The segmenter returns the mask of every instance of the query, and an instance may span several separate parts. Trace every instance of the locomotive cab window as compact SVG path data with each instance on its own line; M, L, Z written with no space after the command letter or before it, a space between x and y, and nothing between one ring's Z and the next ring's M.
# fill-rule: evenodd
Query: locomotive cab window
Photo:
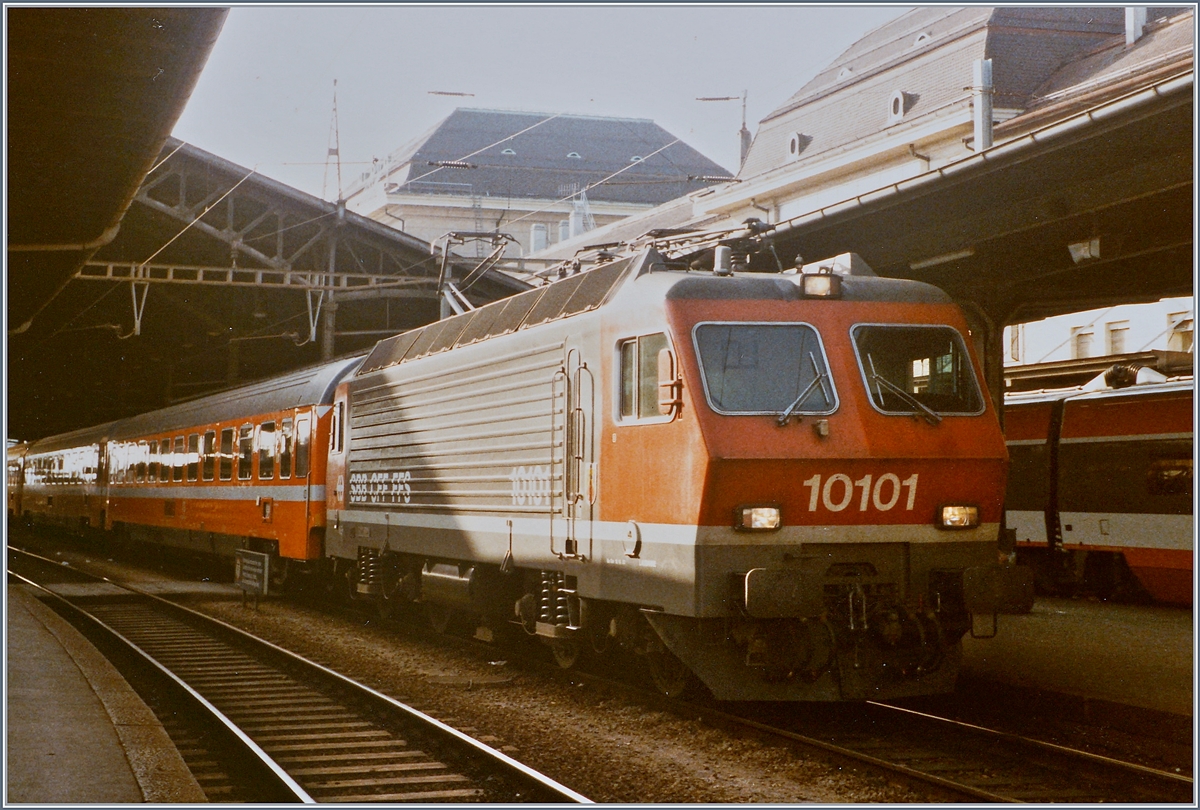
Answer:
M674 369L660 368L661 364L672 363L667 335L658 333L635 338L621 342L618 347L620 388L618 394L619 409L618 414L621 421L653 419L658 420L669 420L673 416L664 413L660 406L660 378L664 372L669 373Z
M932 325L889 325L869 324L852 328L853 342L862 374L872 405L882 413L922 416L935 422L941 415L977 415L984 411L984 403L971 361L961 335L953 327Z
M831 414L837 409L836 392L828 370L824 349L817 331L806 323L700 323L693 331L707 402L714 411L723 414L754 415Z

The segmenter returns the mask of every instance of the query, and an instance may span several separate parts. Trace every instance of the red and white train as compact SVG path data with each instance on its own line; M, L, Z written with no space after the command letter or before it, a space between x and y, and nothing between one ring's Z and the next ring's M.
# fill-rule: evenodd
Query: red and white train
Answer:
M9 450L9 509L27 518L223 554L245 546L275 555L278 571L301 566L345 580L354 595L382 604L421 603L439 626L456 616L541 637L565 666L584 654L640 654L661 690L673 694L696 676L720 699L817 700L884 698L950 691L973 615L995 613L1007 571L996 563L1008 458L995 410L983 389L962 313L941 291L921 283L876 277L855 260L811 272L732 273L720 263L706 271L651 247L597 268L380 342L368 357L340 360L277 379Z
M1018 557L1042 573L1045 587L1081 587L1107 597L1122 588L1126 570L1155 601L1184 605L1193 604L1194 513L1193 454L1194 384L1192 377L1168 380L1147 369L1140 375L1159 379L1115 388L1096 384L1069 389L1013 393L1005 398L1005 431L1012 465L1007 496L1007 523L1016 533ZM1137 370L1131 369L1112 376L1133 378Z

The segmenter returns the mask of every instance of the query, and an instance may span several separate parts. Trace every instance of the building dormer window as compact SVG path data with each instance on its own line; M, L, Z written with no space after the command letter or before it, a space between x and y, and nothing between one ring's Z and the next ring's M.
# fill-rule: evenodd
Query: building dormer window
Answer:
M897 90L891 94L888 103L888 123L893 124L902 121L917 99L916 95Z
M787 160L793 160L797 159L807 146L811 143L812 137L798 132L794 132L789 135Z
M849 78L853 75L853 69L847 66L840 69L837 75L837 80L840 81Z
M501 154L508 156L515 156L516 154L515 150L509 148L505 148Z
M574 151L567 154L567 158L574 159L581 159L581 155Z
M912 46L916 47L920 46L928 42L932 39L932 35L927 32L922 32L917 35Z
M635 155L630 158L630 163L635 163L643 161L643 157L639 155Z

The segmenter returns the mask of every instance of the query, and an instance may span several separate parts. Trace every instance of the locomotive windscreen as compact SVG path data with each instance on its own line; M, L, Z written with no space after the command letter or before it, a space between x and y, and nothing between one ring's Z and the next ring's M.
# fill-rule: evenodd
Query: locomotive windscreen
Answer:
M960 334L952 327L915 325L859 325L853 329L854 345L873 406L884 413L911 414L917 411L929 411L944 414L977 414L983 412L983 402L970 359Z
M815 329L803 324L763 323L704 323L695 328L694 337L709 406L716 412L726 414L780 414L789 410L793 413L827 414L836 409L836 394L828 373L824 350Z

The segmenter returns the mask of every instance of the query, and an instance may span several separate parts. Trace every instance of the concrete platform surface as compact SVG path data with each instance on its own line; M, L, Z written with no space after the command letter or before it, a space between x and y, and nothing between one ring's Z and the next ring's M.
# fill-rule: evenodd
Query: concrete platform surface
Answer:
M73 627L33 595L29 586L9 583L7 605L7 719L5 803L71 804L93 803L199 803L207 800L159 721L108 660Z
M1038 598L1029 614L1000 616L998 633L995 639L964 639L964 676L1189 717L1194 715L1194 624L1191 610L1172 607L1120 605L1094 601Z

